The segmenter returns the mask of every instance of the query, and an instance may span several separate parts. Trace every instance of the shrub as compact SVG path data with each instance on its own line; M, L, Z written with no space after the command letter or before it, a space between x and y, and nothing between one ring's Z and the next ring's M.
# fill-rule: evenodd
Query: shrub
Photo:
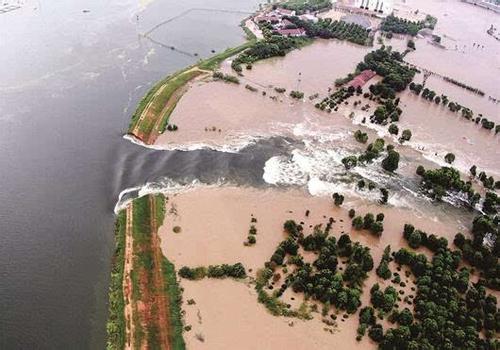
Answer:
M357 230L361 230L363 227L363 218L360 216L356 216L352 221L352 226Z
M455 159L455 155L452 153L447 153L444 158L446 162L450 164L454 162Z
M304 93L300 91L299 91L294 90L290 92L290 97L291 97L295 99L302 99L304 97Z

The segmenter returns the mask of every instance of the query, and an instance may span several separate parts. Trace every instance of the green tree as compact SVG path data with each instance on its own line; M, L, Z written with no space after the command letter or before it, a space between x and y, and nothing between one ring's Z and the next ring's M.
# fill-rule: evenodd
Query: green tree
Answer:
M363 227L363 218L360 216L356 216L352 221L352 226L357 230L361 230Z
M355 156L349 156L342 159L342 163L344 166L346 170L348 170L352 168L357 166L357 157Z
M387 156L382 162L382 167L386 170L392 172L396 170L397 170L399 163L400 156L398 152L397 152L393 150L389 151Z
M397 125L393 123L394 124L390 124L388 129L389 133L394 135L398 135L399 131L399 129Z
M404 130L403 130L402 134L399 140L400 140L401 144L402 143L406 141L410 141L412 134L411 130L407 129L406 129Z
M450 164L453 163L455 159L455 155L452 153L447 153L445 156L445 161Z

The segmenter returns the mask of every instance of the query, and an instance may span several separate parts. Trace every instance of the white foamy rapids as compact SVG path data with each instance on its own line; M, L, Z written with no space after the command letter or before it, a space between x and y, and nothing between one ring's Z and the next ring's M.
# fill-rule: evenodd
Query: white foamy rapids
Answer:
M322 196L320 197L330 196L334 193L339 193L343 194L346 198L346 203L349 203L349 199L356 198L361 198L372 202L376 202L380 200L381 196L379 190L373 190L371 191L367 189L361 190L357 188L356 183L349 183L340 181L332 182L321 180L315 177L309 180L307 184L308 191L311 195L316 196Z
M114 209L114 213L117 214L122 210L126 208L128 204L132 202L135 198L139 198L149 194L156 194L161 193L165 195L170 195L195 190L201 188L216 188L228 183L223 179L221 179L215 183L211 184L202 183L198 180L194 180L189 183L182 183L166 178L163 179L156 182L147 183L143 185L130 188L124 190L120 193ZM132 192L138 192L135 196L128 198L124 200L123 197Z
M293 150L290 156L276 156L269 159L265 162L263 178L266 183L274 185L291 186L305 186L312 196L330 196L334 191L346 195L346 202L351 197L376 202L380 201L381 195L379 188L383 187L392 188L396 187L398 191L390 191L388 203L393 206L410 208L414 206L413 200L417 197L422 198L419 194L411 190L397 174L391 174L383 171L381 165L382 157L367 165L360 165L347 172L342 162L343 158L356 153L357 145L345 140L353 137L347 131L336 129L322 133L315 123L301 123L293 126L293 134L303 140L304 148ZM361 178L377 184L377 190L357 189L357 183Z
M265 136L236 135L225 140L225 144L215 144L202 142L198 143L174 144L176 143L156 145L158 144L149 145L138 139L134 136L126 133L123 138L135 144L149 149L167 151L190 151L206 149L229 153L236 153L249 146L256 143L260 140L265 138Z

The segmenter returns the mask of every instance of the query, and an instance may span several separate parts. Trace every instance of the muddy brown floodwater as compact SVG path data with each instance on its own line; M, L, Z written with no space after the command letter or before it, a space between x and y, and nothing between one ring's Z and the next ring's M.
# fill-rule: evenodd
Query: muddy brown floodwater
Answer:
M216 264L241 262L250 271L249 275L254 277L257 270L270 258L278 244L286 237L283 231L283 223L289 219L304 221L305 232L312 232L311 225L326 224L330 216L336 220L331 231L337 238L343 233L349 233L352 239L370 247L376 267L380 260L383 249L389 244L394 251L405 245L401 234L404 223L409 222L428 232L437 232L451 240L460 227L452 220L435 221L417 215L411 210L383 208L358 201L349 203L342 208L335 208L329 198L316 198L301 190L262 190L238 187L213 187L196 189L178 194L168 194L167 213L164 224L159 230L164 254L179 268L183 266L204 266ZM353 349L357 346L375 347L367 336L360 344L355 339L358 322L357 315L352 315L343 323L339 315L333 334L325 330L319 314L314 314L313 320L303 321L297 319L272 316L258 301L253 285L231 280L214 280L190 281L181 279L184 300L194 299L195 305L184 304L186 325L192 325L192 330L184 334L189 349L216 349L227 348L250 349L260 348L265 349L287 348L302 349L330 349L332 343L342 344L342 349ZM352 204L361 215L371 211L385 213L385 232L379 240L365 231L352 231L348 211ZM257 243L250 247L244 246L252 218L256 218ZM372 272L365 284L362 300L364 304L369 303L369 286L376 282L384 283ZM288 291L283 297L284 302L297 305L303 300L303 295ZM181 233L173 233L174 226L181 227ZM204 342L198 341L199 334L204 338ZM307 218L304 210L311 210ZM333 307L330 312L336 313ZM408 287L405 295L409 294Z

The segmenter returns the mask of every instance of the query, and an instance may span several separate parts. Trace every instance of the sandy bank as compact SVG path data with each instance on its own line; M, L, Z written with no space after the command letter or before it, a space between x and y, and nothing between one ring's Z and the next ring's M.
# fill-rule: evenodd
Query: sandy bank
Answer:
M241 262L252 271L250 276L268 260L277 245L284 237L282 226L286 219L303 220L308 232L313 224L326 223L329 217L335 218L332 233L338 237L343 232L350 232L351 225L347 215L347 209L354 204L361 215L367 212L384 212L386 216L384 233L380 240L363 231L350 233L353 239L371 247L375 265L378 265L383 250L389 243L395 250L403 244L401 232L404 223L409 222L422 229L440 234L451 239L459 229L455 221L439 222L427 217L419 217L407 210L365 205L360 202L350 202L342 208L335 208L328 197L312 197L299 190L257 189L229 187L217 188L203 188L170 196L164 226L160 228L163 252L177 267ZM243 283L230 280L223 281L205 280L195 282L182 280L181 284L184 289L184 301L194 298L196 305L184 305L186 324L192 325L193 329L184 335L189 349L213 349L228 348L249 349L304 348L329 349L334 344L342 344L343 349L356 348L355 333L358 322L357 315L349 317L345 322L337 321L337 331L332 334L322 329L326 327L318 314L310 321L273 317L258 301L252 286L247 286ZM252 217L257 218L257 244L248 248L243 245L248 233ZM374 345L365 337L360 346L369 348ZM291 297L300 298L292 293L285 293L286 302L292 303ZM374 272L367 283L368 287L377 280ZM181 233L173 233L173 226L181 226ZM368 301L369 288L365 288L364 303ZM196 334L203 334L204 342L198 341ZM309 217L304 216L307 208L311 211ZM293 328L288 325L289 321L295 322Z

